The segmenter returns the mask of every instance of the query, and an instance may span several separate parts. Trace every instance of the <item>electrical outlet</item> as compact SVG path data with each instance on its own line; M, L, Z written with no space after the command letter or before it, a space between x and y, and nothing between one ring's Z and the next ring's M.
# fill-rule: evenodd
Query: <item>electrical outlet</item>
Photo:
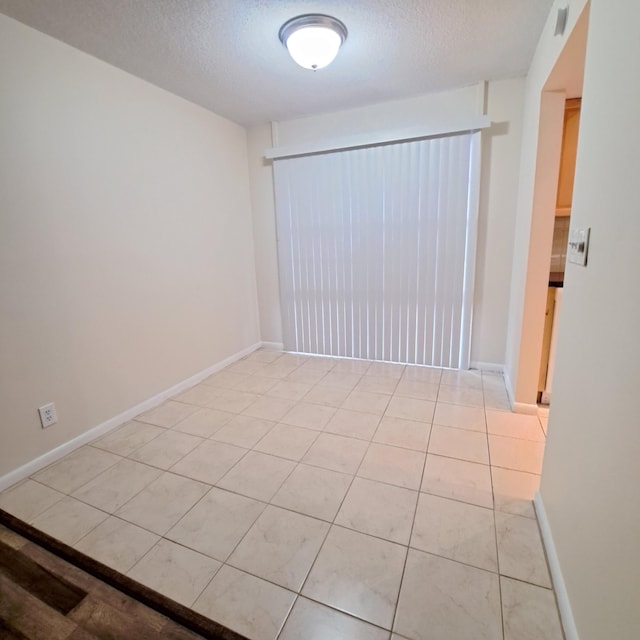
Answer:
M50 403L40 407L38 410L40 417L42 428L46 428L51 426L57 423L57 416L56 409L54 403Z

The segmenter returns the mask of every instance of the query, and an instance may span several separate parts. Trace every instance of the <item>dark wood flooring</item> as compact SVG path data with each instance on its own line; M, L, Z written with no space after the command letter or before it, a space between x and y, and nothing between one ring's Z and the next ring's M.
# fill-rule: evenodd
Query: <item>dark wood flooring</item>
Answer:
M0 510L0 638L8 640L116 640L132 638L138 640L197 640L203 638L214 640L244 640L241 636L174 602L39 532Z

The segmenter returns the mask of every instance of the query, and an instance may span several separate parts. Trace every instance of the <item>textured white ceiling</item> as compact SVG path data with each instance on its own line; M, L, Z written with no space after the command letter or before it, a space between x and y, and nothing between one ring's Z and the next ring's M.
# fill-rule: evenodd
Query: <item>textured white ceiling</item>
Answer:
M253 124L348 108L524 74L527 69L553 0L0 0L1 12L84 51L241 124ZM334 64L316 73L301 69L291 60L278 38L279 27L289 18L308 12L330 13L344 22L350 33Z

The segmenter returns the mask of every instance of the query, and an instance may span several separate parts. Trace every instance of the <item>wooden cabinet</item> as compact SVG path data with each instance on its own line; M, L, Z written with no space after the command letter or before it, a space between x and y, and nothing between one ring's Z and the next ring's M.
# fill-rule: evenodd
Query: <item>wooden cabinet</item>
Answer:
M545 320L540 368L539 373L538 392L539 396L544 392L547 386L547 375L549 363L551 339L552 333L555 305L555 300L556 288L550 286L548 289L547 301L545 313Z
M566 100L563 137L556 209L556 216L570 216L571 210L579 128L581 99Z

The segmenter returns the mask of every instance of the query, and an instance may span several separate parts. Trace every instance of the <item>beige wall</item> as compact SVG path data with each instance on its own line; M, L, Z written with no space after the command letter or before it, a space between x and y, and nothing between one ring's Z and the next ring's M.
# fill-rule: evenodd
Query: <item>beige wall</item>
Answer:
M472 340L472 361L502 365L504 361L508 300L521 129L523 78L488 83L486 95L483 87L477 86L301 119L276 123L272 131L269 125L253 127L248 132L256 259L262 339L266 341L282 342L280 311L272 166L261 158L264 151L272 146L285 146L338 137L384 130L451 123L481 114L486 98L487 112L493 123L491 128L483 132L483 156L474 324Z
M549 434L542 476L541 493L580 640L634 640L640 637L640 425L638 414L638 384L640 380L640 253L636 245L640 232L640 197L637 156L640 143L638 108L640 101L640 80L633 64L640 59L640 40L636 34L640 18L640 4L635 0L619 0L614 6L605 0L592 0L591 5L580 131L571 227L591 227L591 242L587 268L568 264L560 323L552 405L549 420Z
M259 340L245 131L236 125L10 19L0 15L0 408L0 476ZM40 428L36 407L51 401L56 403L60 423L46 431Z

